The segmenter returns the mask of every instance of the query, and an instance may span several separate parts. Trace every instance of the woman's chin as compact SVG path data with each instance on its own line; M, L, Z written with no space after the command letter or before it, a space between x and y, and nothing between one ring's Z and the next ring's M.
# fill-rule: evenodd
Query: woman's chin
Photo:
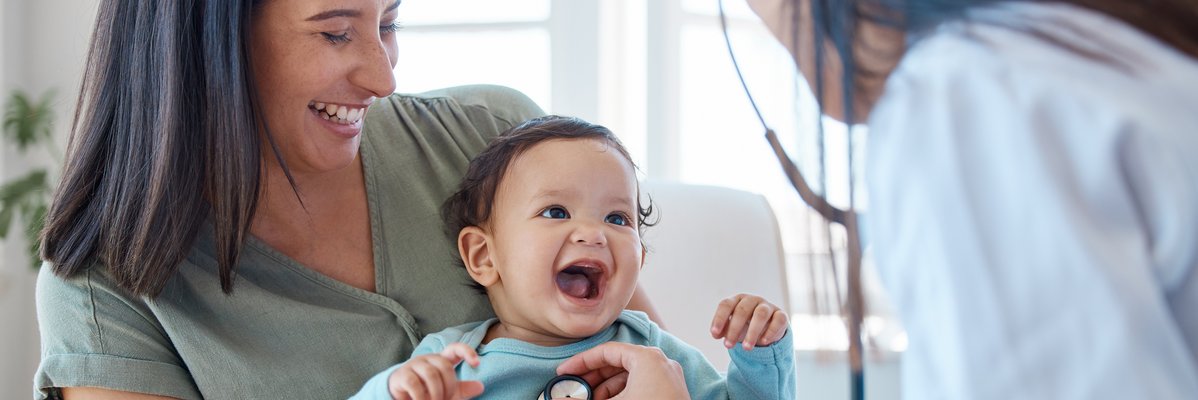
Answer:
M348 145L347 148L339 149L335 152L330 149L324 149L318 154L309 154L298 157L297 163L288 158L287 166L293 176L319 176L327 173L331 173L345 170L350 167L355 165L358 159L358 153L357 146L353 146L351 150ZM273 159L273 155L267 156Z

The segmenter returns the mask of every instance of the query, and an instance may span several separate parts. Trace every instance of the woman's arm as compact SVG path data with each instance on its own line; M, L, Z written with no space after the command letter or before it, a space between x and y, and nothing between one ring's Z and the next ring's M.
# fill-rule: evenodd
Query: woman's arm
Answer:
M171 400L175 398L147 394L139 393L118 391L93 387L76 387L72 388L62 388L63 398L66 400Z
M646 313L650 319L658 325L664 330L665 326L660 316L653 306L647 294L639 284L636 289L626 308L630 310L641 311Z

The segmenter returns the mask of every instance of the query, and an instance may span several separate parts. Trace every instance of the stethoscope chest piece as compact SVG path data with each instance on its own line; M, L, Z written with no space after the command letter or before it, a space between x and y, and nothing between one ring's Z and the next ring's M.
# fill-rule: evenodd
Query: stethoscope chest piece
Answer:
M592 388L587 382L578 376L570 375L560 375L550 380L546 385L541 400L560 399L577 399L592 400Z

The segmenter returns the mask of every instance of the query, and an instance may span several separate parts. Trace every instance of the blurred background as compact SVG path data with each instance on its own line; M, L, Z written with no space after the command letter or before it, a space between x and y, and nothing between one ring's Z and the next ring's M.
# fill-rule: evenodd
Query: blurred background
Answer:
M720 30L716 0L404 0L400 7L399 62L395 72L399 92L417 92L448 86L476 83L500 84L522 90L548 112L582 117L613 129L626 144L646 179L723 186L765 195L778 219L784 249L799 368L799 391L805 398L847 399L848 372L843 359L847 343L839 305L843 290L843 262L833 260L842 257L843 232L828 228L806 210L780 170L733 70ZM95 0L4 0L0 5L0 104L10 110L14 91L22 91L35 101L50 91L48 108L51 113L48 146L34 146L23 152L9 139L0 144L0 176L6 184L44 167L53 185L62 154L68 136L88 41L99 2ZM847 182L846 127L820 118L804 81L796 75L793 63L741 0L728 0L729 32L749 85L767 120L809 177L825 176L827 182ZM0 252L0 398L29 398L39 350L34 303L35 275L24 234L25 215L18 213L11 222L0 214L0 222L11 223ZM869 310L865 323L867 358L874 373L867 373L868 399L897 399L897 360L907 341L876 282L867 260L864 282ZM835 204L847 204L848 187L813 179ZM853 129L858 145L864 144L864 128ZM827 171L819 171L819 157L826 158ZM816 134L819 123L826 131L822 139Z

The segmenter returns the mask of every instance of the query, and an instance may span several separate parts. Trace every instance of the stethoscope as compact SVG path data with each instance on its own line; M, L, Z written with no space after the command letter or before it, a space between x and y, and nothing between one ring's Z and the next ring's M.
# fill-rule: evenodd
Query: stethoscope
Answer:
M864 299L862 294L860 274L862 259L862 253L857 211L854 202L852 175L852 158L850 154L849 207L845 209L835 207L811 188L799 169L783 148L776 134L767 124L750 91L736 60L729 35L726 14L721 0L717 3L721 29L730 57L739 80L757 117L764 129L766 138L779 161L786 175L802 200L829 222L844 226L848 236L847 279L848 299L847 303L850 371L850 389L851 399L858 400L864 399L864 367L861 334L861 326L864 315ZM822 53L824 46L816 46L816 60L817 76L824 76L823 70ZM852 117L852 102L846 102L845 110L850 110L847 114ZM816 42L823 42L820 30L815 30ZM816 96L821 96L823 89L819 89Z
M548 381L542 394L538 400L565 399L579 399L592 400L593 389L585 380L580 377L572 375L560 375Z

